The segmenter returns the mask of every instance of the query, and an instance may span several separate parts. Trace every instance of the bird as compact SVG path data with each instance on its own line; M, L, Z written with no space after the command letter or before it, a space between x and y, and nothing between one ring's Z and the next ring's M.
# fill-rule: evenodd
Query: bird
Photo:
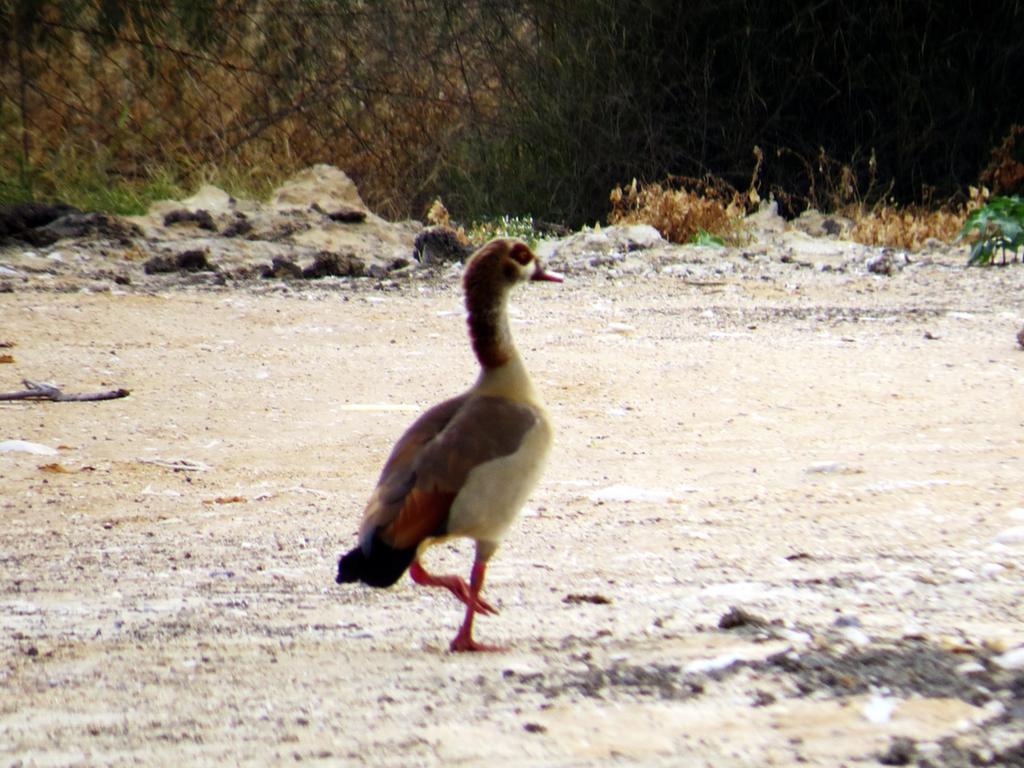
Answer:
M414 421L394 445L364 511L356 546L339 559L336 583L361 582L372 587L391 587L408 570L413 582L421 586L445 588L465 605L464 620L449 647L452 652L495 651L501 648L480 643L473 638L474 616L496 614L495 607L481 596L488 563L542 473L554 432L542 401L513 342L507 314L508 295L513 287L528 280L562 282L562 276L547 269L526 243L516 240L497 238L480 247L466 262L462 279L470 343L481 369L475 382L467 390L430 408ZM475 554L468 583L458 575L431 575L420 560L429 547L457 536L475 541Z

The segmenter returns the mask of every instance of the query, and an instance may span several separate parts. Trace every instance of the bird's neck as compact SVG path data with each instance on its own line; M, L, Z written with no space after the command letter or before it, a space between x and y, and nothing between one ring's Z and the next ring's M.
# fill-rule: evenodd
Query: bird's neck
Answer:
M469 312L468 323L472 346L481 367L481 372L474 389L483 394L494 394L519 400L538 401L537 396L525 366L513 341L508 321L506 296L498 296L487 302L467 302Z
M517 355L508 324L507 313L507 291L496 290L491 286L486 286L489 290L479 290L481 286L467 293L466 304L468 315L467 320L472 346L481 367L486 370L500 367Z

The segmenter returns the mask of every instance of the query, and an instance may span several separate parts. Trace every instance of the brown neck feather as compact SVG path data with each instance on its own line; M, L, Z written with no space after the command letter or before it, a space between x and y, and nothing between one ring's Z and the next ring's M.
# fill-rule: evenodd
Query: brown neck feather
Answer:
M468 325L473 348L481 365L485 368L497 368L506 363L512 357L511 344L505 316L504 296L487 295L480 301L473 301L474 297L467 293Z
M506 302L508 283L499 268L487 268L498 265L481 260L470 266L464 277L465 300L468 313L468 325L473 349L482 367L489 369L500 367L509 361L514 353L506 315Z

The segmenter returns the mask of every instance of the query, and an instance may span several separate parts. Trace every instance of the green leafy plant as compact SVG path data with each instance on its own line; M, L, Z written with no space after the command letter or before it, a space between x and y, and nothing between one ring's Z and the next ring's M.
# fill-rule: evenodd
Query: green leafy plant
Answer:
M960 234L961 238L975 232L977 238L972 246L968 265L992 265L997 248L1001 251L1002 263L1006 264L1007 252L1011 252L1016 259L1017 250L1024 246L1024 199L1018 196L1010 197L994 197L987 204L971 213L966 220Z
M690 244L694 245L710 247L725 247L725 241L723 237L711 233L701 228L691 237Z
M483 242L496 237L516 238L522 240L532 247L544 236L535 227L534 219L529 216L512 216L504 215L491 219L473 222L468 231L469 239L475 242Z

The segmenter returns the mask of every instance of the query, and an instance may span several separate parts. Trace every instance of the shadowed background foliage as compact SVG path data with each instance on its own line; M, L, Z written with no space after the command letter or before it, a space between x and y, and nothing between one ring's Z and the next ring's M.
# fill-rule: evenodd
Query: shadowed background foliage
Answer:
M1024 142L1016 146L1024 119L1024 10L1018 2L940 4L911 0L884 0L878 3L631 0L299 0L175 0L163 4L118 0L0 0L0 199L60 198L126 211L204 178L247 192L264 190L294 169L316 162L332 162L353 176L371 207L393 217L421 216L436 195L461 219L497 213L520 214L576 225L605 218L611 188L630 181L713 177L737 189L776 195L786 212L884 200L931 203L948 200L981 180L1010 193L1020 189Z

